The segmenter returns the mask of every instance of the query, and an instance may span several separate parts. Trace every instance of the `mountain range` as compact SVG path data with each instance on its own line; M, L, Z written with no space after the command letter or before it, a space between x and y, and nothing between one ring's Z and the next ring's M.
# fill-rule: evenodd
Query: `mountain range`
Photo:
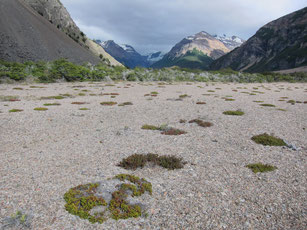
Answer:
M123 44L117 44L113 41L91 40L79 29L60 0L0 0L0 59L19 62L32 61L48 61L66 57L71 62L80 64L86 62L96 64L102 62L115 66L126 66L130 68L141 67L148 67L159 68L177 66L185 68L192 68L208 70L216 70L228 68L239 71L256 72L287 70L307 66L307 7L273 21L260 28L255 35L246 41L236 36L227 37L226 35L212 35L204 31L187 37L178 42L168 53L158 52L142 55L135 50L131 45Z

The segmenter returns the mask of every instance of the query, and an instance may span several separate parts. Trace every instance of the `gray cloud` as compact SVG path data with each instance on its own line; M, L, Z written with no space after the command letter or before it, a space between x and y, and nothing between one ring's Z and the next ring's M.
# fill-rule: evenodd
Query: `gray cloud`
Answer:
M156 0L152 1L148 0L62 0L62 2L68 10L79 27L91 38L95 38L105 40L113 40L118 43L124 43L129 44L135 47L137 51L144 53L155 51L168 51L175 44L185 37L201 31L206 31L212 34L219 34L236 35L246 39L253 35L260 27L267 23L284 15L305 7L305 0L195 0Z

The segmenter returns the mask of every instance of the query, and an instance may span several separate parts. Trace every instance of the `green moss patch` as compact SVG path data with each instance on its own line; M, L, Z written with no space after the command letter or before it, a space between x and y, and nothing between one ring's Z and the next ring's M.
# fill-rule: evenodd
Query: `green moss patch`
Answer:
M152 125L150 125L146 124L142 126L141 129L148 130L160 130L160 127L159 127Z
M91 110L88 108L79 108L79 110L84 111Z
M202 127L210 127L214 125L210 122L206 122L202 120L198 119L194 119L188 122L191 123L195 123Z
M289 103L293 105L297 102L294 100L288 100L287 103Z
M263 103L265 101L252 101L258 103Z
M64 199L66 202L65 209L70 213L83 219L87 219L92 223L102 223L109 218L112 218L116 220L121 219L136 218L142 216L143 211L140 205L136 204L130 204L128 200L128 196L137 197L142 195L146 192L152 195L152 187L151 183L142 178L127 174L119 174L113 178L102 183L93 183L82 185L69 189L69 191L64 194ZM106 193L110 193L112 199L108 200L100 194ZM105 186L109 186L110 189L107 189L101 193ZM110 183L114 182L110 188Z
M33 109L36 111L44 111L48 110L48 108L40 107L36 108Z
M13 90L23 90L23 88L22 88L16 87L18 88L13 88Z
M225 98L225 101L235 101L235 99L229 98Z
M171 169L169 170L179 169L183 168L184 164L184 162L182 162L182 158L178 158L174 156L160 156L156 154L134 154L122 160L118 165L119 166L123 168L131 170L135 170L138 168L143 168L147 163L151 163L155 165L158 165L164 168Z
M257 135L252 137L251 139L258 144L261 144L267 146L287 146L287 145L282 139L269 135L265 133L263 134Z
M106 106L112 106L117 104L117 102L109 101L105 102L101 102L100 104Z
M133 103L131 102L125 102L120 104L117 106L122 106L133 105Z
M44 106L60 106L62 104L58 103L48 103L44 104Z
M85 102L73 102L70 104L79 105L88 104Z
M186 94L182 94L184 95L179 95L179 98L183 99L182 98L190 97Z
M8 111L11 113L14 112L22 112L24 110L18 109L12 109Z
M244 112L243 111L238 110L236 111L226 111L222 113L225 115L240 116L244 115Z
M267 107L277 107L275 105L271 104L260 104L260 106Z
M65 97L61 95L57 96L53 96L41 97L41 100L50 100L54 99L59 100L66 98Z
M255 173L261 172L261 173L273 171L277 169L277 167L267 164L257 163L253 164L246 165L246 167L250 169Z

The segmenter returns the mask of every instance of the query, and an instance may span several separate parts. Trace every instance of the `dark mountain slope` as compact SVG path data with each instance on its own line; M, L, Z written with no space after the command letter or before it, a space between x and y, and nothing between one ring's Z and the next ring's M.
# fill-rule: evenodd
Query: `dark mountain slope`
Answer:
M99 58L95 56L86 49L81 46L55 27L48 21L36 12L30 7L22 1L16 0L1 0L0 5L0 13L1 17L0 22L0 59L22 62L27 61L52 60L62 58L66 58L75 63L82 63L86 62L97 63L99 62Z
M235 70L254 72L274 71L294 68L307 65L307 7L300 10L273 21L259 29L256 34L252 37L240 47L225 55L213 62L210 69L216 70L230 67Z

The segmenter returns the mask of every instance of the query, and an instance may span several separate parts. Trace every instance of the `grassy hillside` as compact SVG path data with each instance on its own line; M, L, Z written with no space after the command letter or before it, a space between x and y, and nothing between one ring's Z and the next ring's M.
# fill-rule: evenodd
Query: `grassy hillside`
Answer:
M159 68L177 66L182 68L201 69L205 70L209 68L209 66L213 61L213 59L202 52L194 48L192 51L189 51L184 55L180 57L176 58L170 58L166 56L161 60L153 65L152 67L155 68Z

